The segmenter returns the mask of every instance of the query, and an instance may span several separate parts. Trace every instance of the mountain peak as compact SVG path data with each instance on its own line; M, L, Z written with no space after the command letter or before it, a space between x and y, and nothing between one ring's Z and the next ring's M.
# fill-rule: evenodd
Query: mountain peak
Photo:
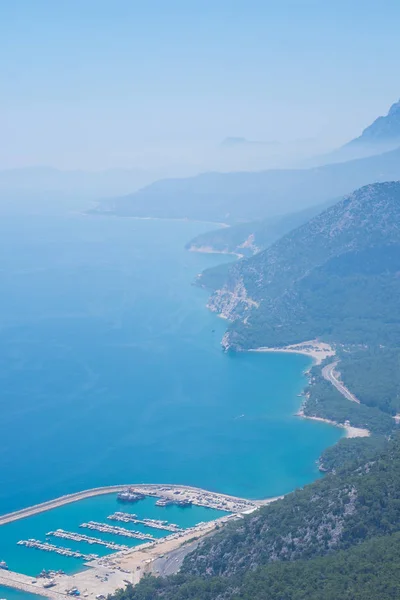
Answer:
M384 116L380 116L362 131L361 135L353 139L338 149L324 156L319 158L319 164L337 163L380 154L396 149L400 147L400 99L390 107L388 113Z
M400 99L395 103L393 104L389 110L388 115L390 117L394 115L398 115L400 112Z
M391 106L386 116L380 116L362 132L361 136L349 143L351 144L372 144L392 142L395 141L400 143L400 100Z

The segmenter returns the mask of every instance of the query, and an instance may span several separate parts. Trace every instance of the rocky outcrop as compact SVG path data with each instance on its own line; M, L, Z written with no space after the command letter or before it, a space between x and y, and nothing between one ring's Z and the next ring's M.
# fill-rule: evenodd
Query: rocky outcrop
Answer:
M236 319L240 319L244 318L245 313L253 308L258 308L258 303L249 297L245 286L242 279L240 277L231 291L227 286L215 292L211 297L207 306L212 312L218 313L221 317L232 321Z
M238 262L230 267L225 284L215 291L210 299L209 306L211 310L230 320L245 319L251 309L258 308L262 301L264 306L277 305L280 298L289 296L294 285L305 277L314 269L324 264L332 258L353 251L380 244L394 244L400 242L400 182L389 182L364 186L298 228L282 237L273 245L252 257Z

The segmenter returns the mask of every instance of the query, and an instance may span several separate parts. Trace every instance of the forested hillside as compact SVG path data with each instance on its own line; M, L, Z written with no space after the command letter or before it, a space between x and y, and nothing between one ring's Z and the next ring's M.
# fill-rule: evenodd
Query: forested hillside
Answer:
M358 301L354 305L355 295L362 291L358 285L376 286L376 279L382 277L386 292L382 289L381 294L391 295L396 287L395 265L387 276L385 269L381 273L363 272L362 262L370 257L356 254L370 248L378 265L384 268L386 257L379 254L393 252L390 260L396 263L398 250L395 245L400 243L400 183L394 182L367 186L358 190L311 220L283 237L270 247L251 258L240 261L230 267L224 281L224 285L214 292L209 303L211 309L230 319L246 320L244 324L234 325L229 335L233 343L247 347L291 343L330 333L321 329L329 329L332 319L342 320L348 309L356 312L363 309ZM198 279L201 286L212 287L214 275L211 268ZM368 297L363 318L368 319L368 305L374 300L366 288ZM346 277L351 284L348 293L342 283ZM346 310L339 313L345 291ZM373 325L371 320L364 329L368 336ZM384 310L383 298L377 301ZM349 342L355 342L352 332ZM379 250L380 246L386 246L386 250ZM309 323L303 323L304 318L308 319Z
M230 344L244 348L250 348L291 344L318 337L328 341L354 345L397 345L400 341L400 280L398 276L400 269L400 244L392 244L387 246L374 246L360 251L348 252L333 258L304 275L276 297L263 300L258 308L253 310L245 323L238 319L230 328L229 334Z
M264 251L252 257L205 272L198 283L216 289L210 301L210 307L233 320L224 339L225 348L232 351L265 346L281 346L317 338L330 342L335 349L339 375L360 402L349 400L323 376L323 365L313 365L303 400L303 414L368 430L370 437L341 440L338 444L325 450L320 458L320 468L327 473L324 478L228 525L203 541L186 559L179 574L162 579L147 577L135 588L129 587L117 595L117 600L187 600L283 600L394 599L400 595L397 572L400 565L400 438L395 417L400 411L400 183L393 182L363 187L284 236Z
M179 575L162 580L151 578L143 580L139 585L118 594L118 600L137 600L159 598L170 599L203 598L216 599L261 598L265 599L330 598L396 598L392 594L398 590L397 570L400 560L400 440L396 436L374 460L365 460L361 453L357 462L350 462L342 470L291 494L285 498L234 523L207 540L193 553L188 556ZM389 594L377 597L376 593Z

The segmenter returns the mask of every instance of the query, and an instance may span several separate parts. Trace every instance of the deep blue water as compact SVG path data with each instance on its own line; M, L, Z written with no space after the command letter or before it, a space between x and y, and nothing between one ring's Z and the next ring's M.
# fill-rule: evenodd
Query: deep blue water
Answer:
M336 442L342 433L333 427L294 418L305 379L302 373L309 364L308 357L292 355L223 354L219 343L227 324L205 309L207 293L191 285L196 273L223 260L227 257L189 253L182 248L191 237L210 228L208 224L181 222L64 216L50 217L4 217L0 224L0 413L0 513L6 512L81 489L124 482L165 482L189 484L249 497L263 497L285 493L318 477L315 462L323 449Z

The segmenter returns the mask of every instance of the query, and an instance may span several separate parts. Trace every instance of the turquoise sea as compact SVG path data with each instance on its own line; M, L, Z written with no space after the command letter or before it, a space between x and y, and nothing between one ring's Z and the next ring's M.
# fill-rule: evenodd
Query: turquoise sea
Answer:
M0 599L9 600L38 600L39 596L35 594L31 594L27 593L14 589L6 587L0 586Z
M41 572L43 568L56 570L61 569L70 574L83 569L85 560L46 552L18 545L18 541L32 538L43 542L47 540L52 544L84 553L95 553L102 557L113 552L101 545L73 541L45 535L60 528L65 531L82 533L103 540L133 547L143 543L139 540L78 527L83 523L95 521L146 533L158 538L168 535L168 531L145 527L144 525L111 521L106 518L117 511L136 514L139 519L152 518L177 524L182 528L188 528L198 523L215 519L228 514L222 511L213 510L197 506L182 508L176 506L156 507L156 498L148 498L131 505L118 503L115 494L90 498L43 513L38 514L25 520L21 520L1 526L0 549L0 556L4 556L10 569L34 576Z
M219 344L227 324L206 309L207 292L191 285L197 273L228 258L184 251L184 243L197 234L210 228L210 224L61 215L50 217L3 217L0 224L0 398L1 408L0 431L0 514L78 490L123 482L163 482L189 484L255 499L282 494L319 477L316 461L323 449L339 440L341 431L328 425L302 420L293 416L300 404L299 394L306 382L303 372L311 363L306 356L277 354L224 354ZM67 513L86 509L83 502L63 508ZM34 518L19 522L28 529L36 530ZM5 529L0 527L0 538L5 540ZM46 512L37 522L51 517Z

